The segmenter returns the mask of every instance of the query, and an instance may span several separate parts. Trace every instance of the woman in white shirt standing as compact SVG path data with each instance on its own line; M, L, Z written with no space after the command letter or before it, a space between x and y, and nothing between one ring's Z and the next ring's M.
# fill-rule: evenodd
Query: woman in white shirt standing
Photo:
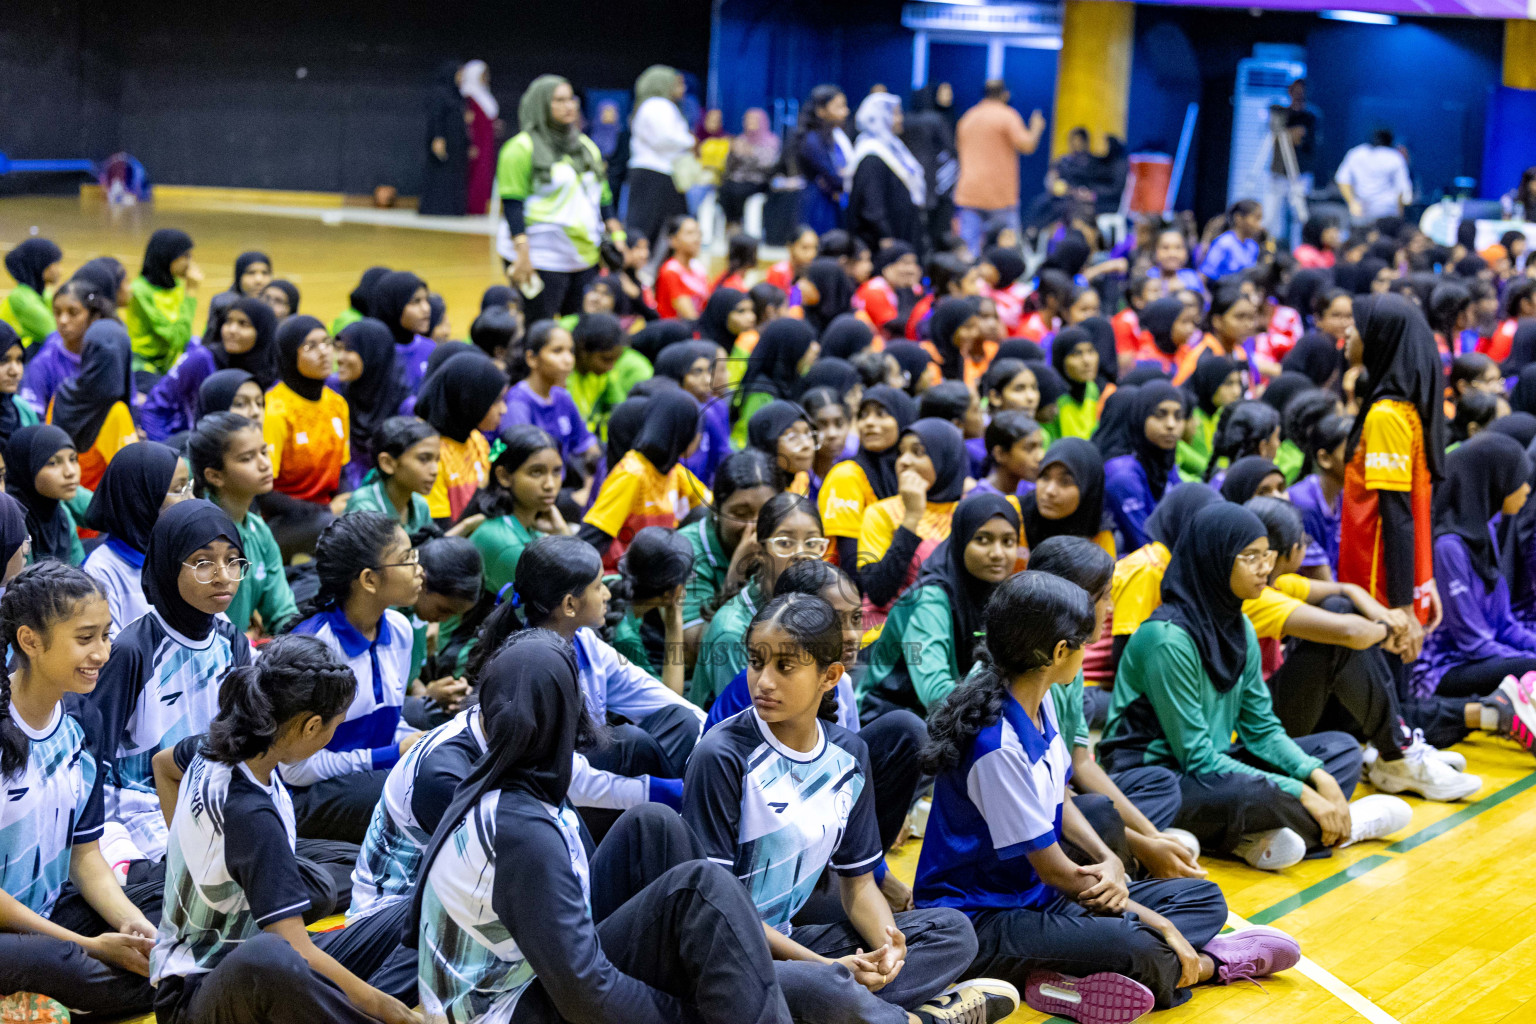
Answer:
M676 160L692 151L696 141L678 105L687 90L684 80L676 70L664 65L654 65L641 74L636 83L634 113L632 118L628 181L629 189L626 225L631 235L647 237L654 252L663 223L674 216L688 213L685 198L674 183L673 171Z

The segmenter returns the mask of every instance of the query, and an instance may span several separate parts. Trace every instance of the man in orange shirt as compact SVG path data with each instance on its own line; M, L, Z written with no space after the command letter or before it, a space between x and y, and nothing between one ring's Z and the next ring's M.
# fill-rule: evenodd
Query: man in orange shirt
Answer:
M1009 91L1003 80L993 79L986 82L984 98L961 118L955 131L959 170L954 196L959 215L960 233L973 255L980 255L987 228L1001 221L1020 234L1018 154L1033 154L1045 129L1045 118L1038 109L1032 113L1027 127L1021 115L1009 106Z

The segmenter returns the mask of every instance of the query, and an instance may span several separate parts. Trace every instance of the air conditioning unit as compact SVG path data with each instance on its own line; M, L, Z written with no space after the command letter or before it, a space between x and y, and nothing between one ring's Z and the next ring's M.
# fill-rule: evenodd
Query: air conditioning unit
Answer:
M1229 171L1227 206L1242 199L1264 199L1268 189L1270 162L1260 160L1270 136L1269 122L1271 106L1289 104L1288 87L1293 80L1305 77L1306 65L1301 59L1278 59L1274 56L1267 55L1240 60L1238 65L1233 103L1234 111Z

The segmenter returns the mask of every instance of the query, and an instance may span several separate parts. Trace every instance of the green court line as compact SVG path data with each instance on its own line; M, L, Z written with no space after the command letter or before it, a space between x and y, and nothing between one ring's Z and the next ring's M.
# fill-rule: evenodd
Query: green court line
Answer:
M1488 796L1401 840L1388 846L1387 850L1393 853L1406 853L1424 843L1439 836L1478 815L1536 786L1536 773L1531 773Z
M1536 786L1536 772L1532 772L1486 797L1469 804L1445 818L1385 848L1392 854L1406 853ZM1269 924L1394 859L1381 854L1374 854L1248 917L1253 924Z
M1265 925L1317 899L1393 859L1384 855L1378 854L1369 856L1249 917L1251 924Z

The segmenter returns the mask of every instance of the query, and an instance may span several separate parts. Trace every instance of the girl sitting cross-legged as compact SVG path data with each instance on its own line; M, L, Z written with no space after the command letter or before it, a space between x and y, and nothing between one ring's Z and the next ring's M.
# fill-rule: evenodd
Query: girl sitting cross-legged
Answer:
M1274 929L1260 928L1218 937L1227 917L1226 903L1215 883L1190 877L1126 883L1123 865L1098 837L1066 794L1072 763L1050 693L1075 677L1096 624L1093 598L1075 584L1045 573L1027 571L1008 578L987 605L987 662L931 716L925 768L938 775L914 892L919 906L955 907L969 915L977 933L978 954L970 967L1023 986L1030 1007L1090 1024L1132 1021L1155 1006L1165 1008L1186 1001L1192 984L1265 975L1294 966L1301 955L1296 941ZM1090 854L1095 863L1078 867L1061 848L1069 840Z

